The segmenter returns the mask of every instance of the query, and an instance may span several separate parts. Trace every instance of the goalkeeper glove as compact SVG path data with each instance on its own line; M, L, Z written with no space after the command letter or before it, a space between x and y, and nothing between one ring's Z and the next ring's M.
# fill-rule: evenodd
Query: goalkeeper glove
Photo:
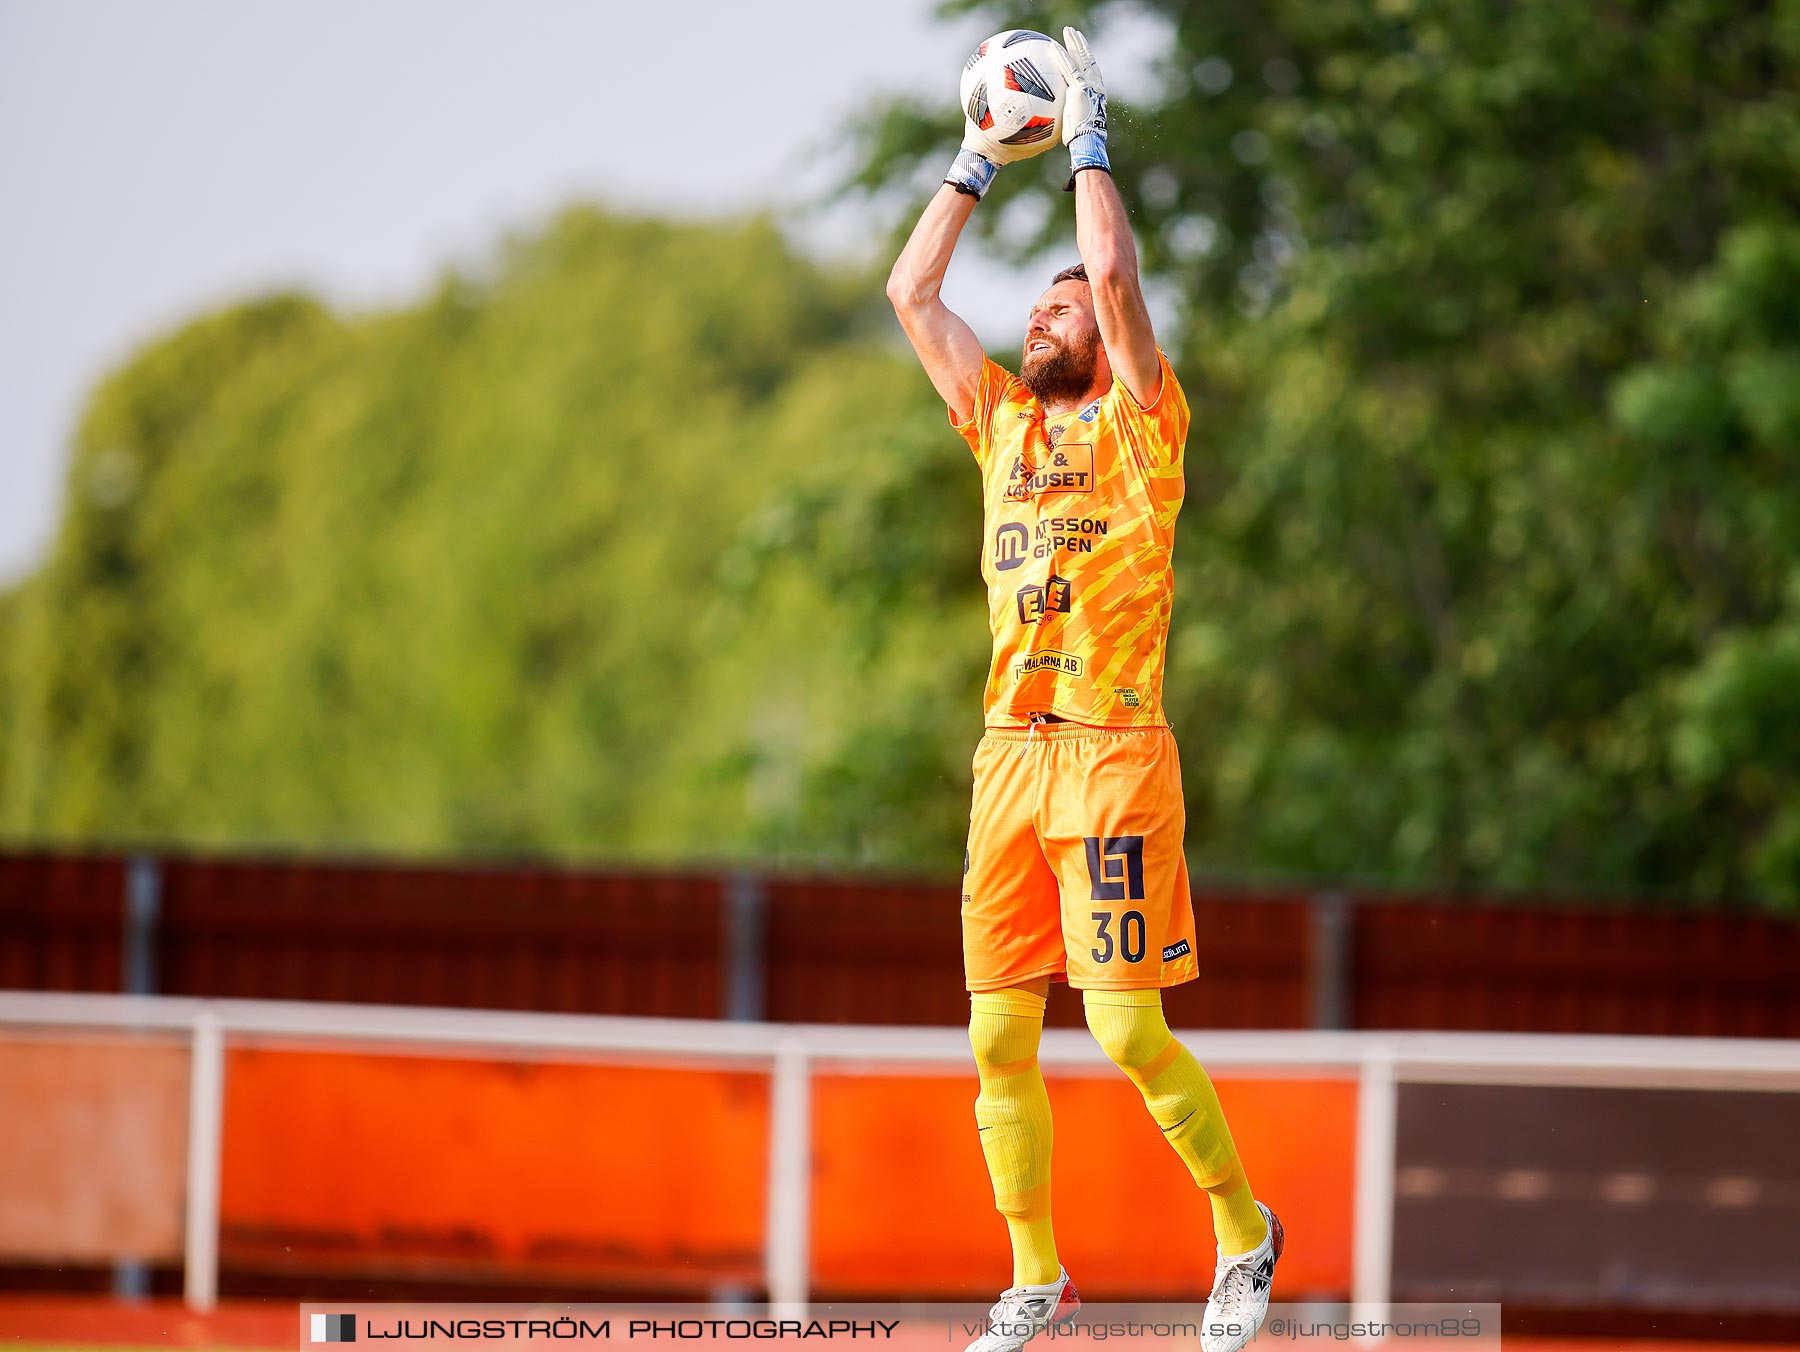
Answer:
M1110 170L1107 148L1106 94L1103 79L1085 36L1073 27L1065 27L1063 45L1058 50L1058 64L1067 86L1061 115L1063 140L1071 152L1071 173L1064 190L1073 191L1076 174L1087 169Z
M967 136L944 180L948 185L979 200L989 188L998 172L999 164L987 156L979 145L971 145Z

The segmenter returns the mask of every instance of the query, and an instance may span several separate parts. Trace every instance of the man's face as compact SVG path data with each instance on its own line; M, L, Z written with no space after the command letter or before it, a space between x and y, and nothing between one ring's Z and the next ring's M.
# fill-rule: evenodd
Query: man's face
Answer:
M1077 399L1093 385L1101 350L1100 337L1089 284L1072 278L1056 284L1044 293L1031 312L1024 344L1021 371L1021 379L1043 403Z

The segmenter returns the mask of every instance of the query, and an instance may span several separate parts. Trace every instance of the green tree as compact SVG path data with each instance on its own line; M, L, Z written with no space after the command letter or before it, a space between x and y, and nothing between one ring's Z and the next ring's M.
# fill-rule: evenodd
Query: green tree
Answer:
M952 4L1004 26L1087 25L1106 69L1109 33L1151 22L1161 55L1141 83L1112 82L1114 162L1150 275L1176 298L1179 320L1167 337L1196 408L1166 700L1187 752L1191 851L1200 867L1398 881L1798 901L1790 671L1797 487L1791 396L1799 290L1786 241L1800 210L1800 7L1724 3L1588 6L1376 0L1118 4ZM1022 259L1069 235L1056 154L1005 172L976 219L998 247ZM864 187L900 185L948 152L956 110L898 104L868 124Z
M978 678L973 668L942 678L931 617L946 599L938 581L868 591L911 546L904 530L873 541L884 499L821 506L811 530L831 543L816 559L772 557L771 512L795 492L816 501L830 483L892 496L911 456L944 460L920 414L931 407L906 366L862 337L879 288L824 273L795 257L768 223L688 228L576 210L508 248L487 278L450 277L420 306L352 319L299 297L275 297L206 317L149 346L99 388L79 429L67 512L48 563L0 613L7 630L0 828L14 838L729 857L910 860L928 813L881 804L882 788L863 779L854 804L833 789L862 746L864 720L894 719L922 682ZM896 606L893 647L864 651L849 618Z
M1348 0L1034 6L1030 26L1088 25L1113 82L1114 158L1154 288L1175 302L1166 337L1196 410L1165 699L1184 744L1193 862L1203 871L1800 903L1800 151L1800 7ZM824 861L950 871L959 855L986 642L976 560L977 480L923 378L895 344L874 277L828 274L795 257L769 225L677 226L574 210L409 309L347 317L299 296L235 306L151 344L98 389L80 430L63 525L46 566L0 605L0 831L14 837ZM898 105L870 118L860 183L895 205L897 232L956 139L955 109ZM1006 254L1066 256L1072 231L1058 154L1005 172L975 221ZM1160 53L1142 79L1107 55L1132 24ZM955 4L1012 27L1009 6Z

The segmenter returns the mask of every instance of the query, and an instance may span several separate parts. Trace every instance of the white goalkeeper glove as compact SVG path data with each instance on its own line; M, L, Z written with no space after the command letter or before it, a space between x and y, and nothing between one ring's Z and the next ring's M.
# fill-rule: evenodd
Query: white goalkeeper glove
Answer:
M1073 191L1076 174L1088 168L1111 172L1107 151L1106 93L1103 78L1085 36L1074 27L1065 27L1062 47L1057 49L1058 64L1067 86L1061 113L1062 137L1071 154L1071 173L1064 190Z

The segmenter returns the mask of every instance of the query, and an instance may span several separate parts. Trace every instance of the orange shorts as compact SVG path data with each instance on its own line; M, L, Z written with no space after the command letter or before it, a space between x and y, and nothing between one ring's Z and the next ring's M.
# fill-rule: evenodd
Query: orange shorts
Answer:
M1176 745L1168 728L1107 729L1059 722L1028 729L988 729L975 753L973 803L961 909L966 985L971 992L995 990L1051 975L1082 989L1119 990L1168 987L1197 977L1194 918L1184 851L1185 812Z

